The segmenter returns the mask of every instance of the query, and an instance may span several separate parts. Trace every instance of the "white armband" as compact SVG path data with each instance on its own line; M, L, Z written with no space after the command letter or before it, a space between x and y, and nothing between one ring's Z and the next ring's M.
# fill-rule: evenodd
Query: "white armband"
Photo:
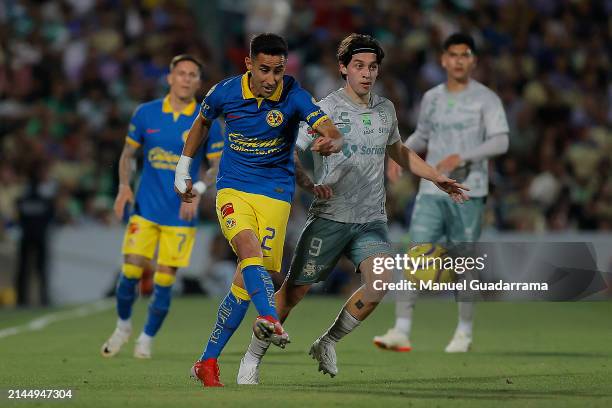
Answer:
M189 173L192 158L187 156L181 155L179 160L176 166L175 175L175 179L174 184L177 190L181 193L185 193L187 189L186 180L191 180L191 177Z
M207 188L206 184L202 181L197 181L199 182L194 183L192 189L200 195L204 194L207 189Z

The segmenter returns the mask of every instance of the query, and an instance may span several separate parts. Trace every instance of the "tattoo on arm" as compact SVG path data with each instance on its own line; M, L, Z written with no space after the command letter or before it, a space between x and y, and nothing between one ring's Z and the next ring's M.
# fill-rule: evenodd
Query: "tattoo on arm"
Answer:
M308 191L312 191L314 187L314 183L307 174L302 166L296 151L294 151L295 173L296 179L296 183L303 189Z
M361 309L365 306L363 302L362 302L361 299L357 300L357 302L355 302L355 307L356 305L357 309Z
M126 143L123 148L119 162L119 183L125 185L130 185L130 181L134 165L134 155L138 148Z

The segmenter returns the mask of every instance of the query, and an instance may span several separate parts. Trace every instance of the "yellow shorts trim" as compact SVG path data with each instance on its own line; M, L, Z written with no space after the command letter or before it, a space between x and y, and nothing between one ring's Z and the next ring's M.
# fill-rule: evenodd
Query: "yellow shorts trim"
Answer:
M159 246L157 264L180 268L189 266L190 257L195 243L196 227L185 227L165 226L157 224L138 215L134 215L130 217L124 237L122 251L124 255L130 254L143 256L149 259L153 258L156 250Z
M259 266L263 266L264 265L263 260L263 258L257 257L253 257L249 258L246 258L239 262L239 267L241 270L249 266L253 266L254 265Z
M248 301L250 300L250 297L247 292L246 289L240 287L232 283L230 291L236 298Z
M131 264L125 263L122 266L122 272L124 276L130 279L139 279L142 277L144 268L140 266L135 265Z
M174 284L176 280L176 276L172 274L164 273L165 272L156 271L154 274L154 280L153 278L154 283L160 286L168 287L173 285Z
M232 242L233 238L239 233L245 230L252 230L261 244L263 255L263 265L268 271L277 272L281 271L284 244L287 224L291 207L290 203L258 194L248 193L233 189L227 188L217 191L216 210L222 232L236 253Z

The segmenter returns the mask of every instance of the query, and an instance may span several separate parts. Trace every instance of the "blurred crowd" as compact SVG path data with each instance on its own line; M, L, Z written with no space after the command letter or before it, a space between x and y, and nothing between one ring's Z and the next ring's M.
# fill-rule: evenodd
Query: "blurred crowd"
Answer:
M491 162L492 182L486 225L497 230L545 231L556 230L612 230L612 87L610 80L612 47L611 0L446 0L397 1L391 0L243 0L210 2L145 0L3 0L0 7L0 232L17 224L15 202L27 186L30 167L44 165L46 183L53 186L56 224L113 223L111 210L117 184L117 164L130 116L139 103L165 95L165 76L171 56L181 53L193 53L206 63L202 93L222 77L242 73L249 35L263 31L275 31L287 37L291 51L287 70L319 99L341 85L334 53L339 40L351 32L370 33L380 40L387 52L377 90L396 104L402 137L407 138L415 126L421 96L428 89L445 80L445 74L439 65L440 43L455 30L472 33L478 45L479 60L475 77L498 93L505 105L511 129L510 153ZM392 221L407 226L417 183L407 176L389 189L388 205ZM203 220L215 222L211 196L203 202ZM299 209L307 208L307 197L298 196Z

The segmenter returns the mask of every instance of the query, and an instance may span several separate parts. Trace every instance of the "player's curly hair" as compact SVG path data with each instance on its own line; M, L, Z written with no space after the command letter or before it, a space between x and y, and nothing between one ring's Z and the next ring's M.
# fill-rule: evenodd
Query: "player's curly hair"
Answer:
M260 53L273 56L284 55L286 58L288 54L288 46L284 38L274 33L262 33L253 37L250 42L250 57L253 58Z
M362 52L371 52L376 54L378 64L381 64L385 54L379 42L371 36L362 34L352 33L341 41L337 50L337 58L338 62L345 66L348 66L351 60L353 55ZM342 78L346 80L346 75L341 74Z

